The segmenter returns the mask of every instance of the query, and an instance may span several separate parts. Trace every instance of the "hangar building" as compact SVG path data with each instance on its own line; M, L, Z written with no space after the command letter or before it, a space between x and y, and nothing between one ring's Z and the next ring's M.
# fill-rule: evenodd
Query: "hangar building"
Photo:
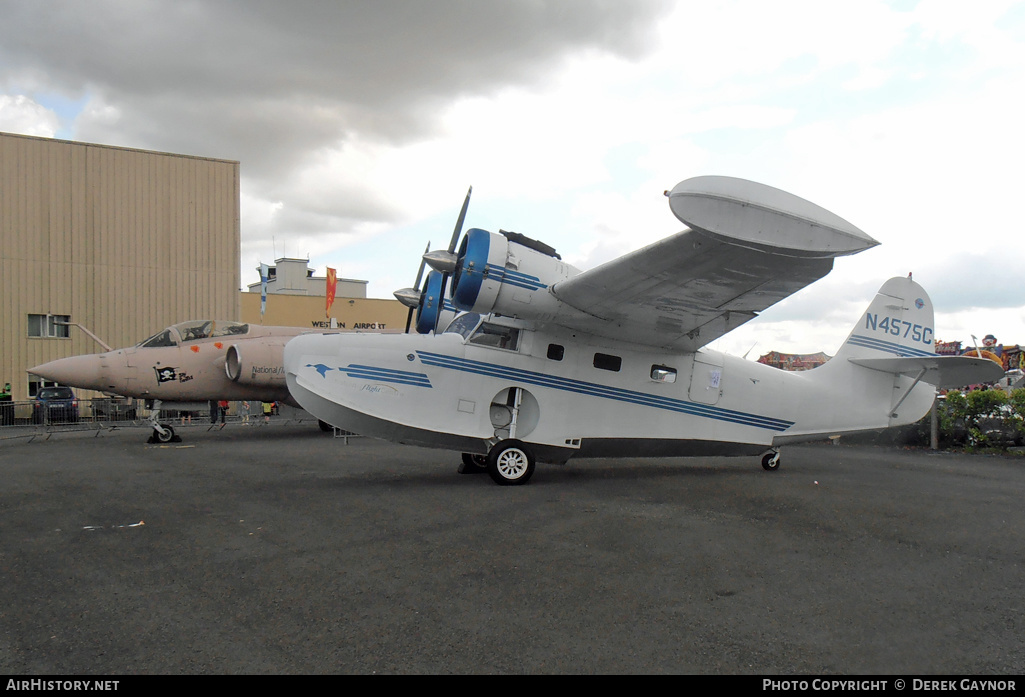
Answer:
M38 386L26 368L60 358L103 350L87 334L71 325L79 324L113 347L130 346L163 327L191 318L237 318L240 313L240 162L0 133L0 384L10 382L13 400L31 399Z

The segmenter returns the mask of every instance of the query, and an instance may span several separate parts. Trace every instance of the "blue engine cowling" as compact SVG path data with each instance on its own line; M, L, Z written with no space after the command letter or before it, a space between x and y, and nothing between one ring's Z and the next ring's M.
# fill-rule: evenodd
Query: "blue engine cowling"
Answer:
M444 308L445 276L440 272L432 270L428 273L427 280L416 311L415 328L418 333L425 334L435 331L438 326L440 316Z
M507 316L528 319L541 319L551 316L556 309L554 299L548 292L549 287L572 274L570 267L554 257L511 240L504 235L473 227L466 233L460 245L456 267L453 273L451 295L453 305L458 309L485 314L493 312Z

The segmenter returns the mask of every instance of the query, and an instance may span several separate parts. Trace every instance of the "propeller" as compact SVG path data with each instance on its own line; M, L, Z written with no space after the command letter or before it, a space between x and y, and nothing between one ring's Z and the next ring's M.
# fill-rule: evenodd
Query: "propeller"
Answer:
M461 234L473 186L470 186L460 212L447 250L437 250L431 253L429 242L422 257L414 286L396 291L393 294L401 303L409 308L405 332L409 334L415 311L417 320L417 332L428 333L436 329L437 323L444 306L445 289L449 277L455 269L458 258L455 248ZM431 267L432 271L423 279L425 265ZM426 309L429 316L422 321L421 317Z
M459 215L447 250L438 250L424 255L425 262L433 269L445 274L445 280L454 271L458 258L456 252L456 246L460 237L472 192L472 186L470 186L467 193Z
M418 333L429 333L436 330L438 320L443 311L446 287L449 277L455 269L458 257L455 251L462 230L472 191L472 185L468 190L461 209L447 250L429 251L429 245L422 257L420 268L417 275L416 287L403 289L394 293L395 297L410 309L407 318L406 332L408 333L416 310L416 329ZM421 285L425 265L430 266L432 270Z
M430 243L429 241L420 264L413 287L401 289L392 293L398 301L409 308L406 324L405 331L408 335L410 329L414 312L422 302L423 290L421 287L421 282L426 263L426 257L430 249Z

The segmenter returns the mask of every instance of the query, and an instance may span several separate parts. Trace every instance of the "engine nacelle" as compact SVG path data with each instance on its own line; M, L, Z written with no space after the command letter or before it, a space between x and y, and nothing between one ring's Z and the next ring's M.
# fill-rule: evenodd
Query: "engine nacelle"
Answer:
M291 337L262 337L258 339L240 341L228 347L225 357L225 371L229 379L240 384L263 386L286 387L283 360L284 346Z
M469 230L462 240L452 281L452 303L456 308L483 314L492 313L525 319L550 319L560 311L559 303L548 290L552 285L574 274L576 270L561 261L550 247L515 233L496 234L475 227Z
M415 330L422 335L433 332L440 333L444 331L454 318L456 314L456 310L446 296L446 278L441 272L431 271L428 276L416 310L415 321Z

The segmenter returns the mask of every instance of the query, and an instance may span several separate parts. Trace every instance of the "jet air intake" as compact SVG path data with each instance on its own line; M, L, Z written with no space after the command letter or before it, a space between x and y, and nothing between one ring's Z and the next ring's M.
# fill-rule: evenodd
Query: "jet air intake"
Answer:
M291 337L276 338L268 337L258 341L243 341L230 346L225 355L225 371L228 378L237 383L247 385L284 387L285 383L284 367L282 363L283 347Z

